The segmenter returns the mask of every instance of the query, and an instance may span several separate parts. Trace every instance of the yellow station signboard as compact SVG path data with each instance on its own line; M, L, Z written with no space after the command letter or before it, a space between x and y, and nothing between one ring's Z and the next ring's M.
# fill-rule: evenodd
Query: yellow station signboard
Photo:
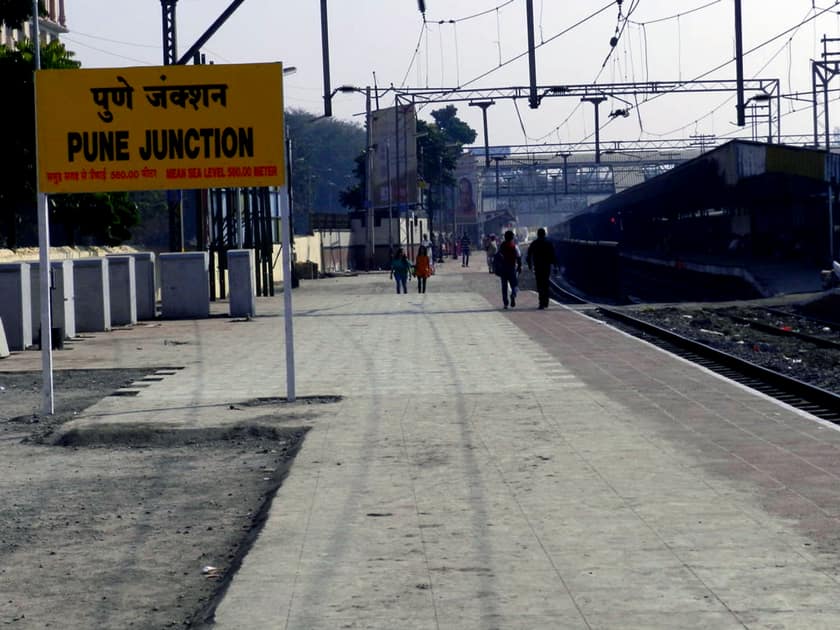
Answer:
M282 65L273 64L138 67L112 69L44 70L36 73L38 135L39 191L46 193L64 193L232 187L283 186L285 178L283 125Z

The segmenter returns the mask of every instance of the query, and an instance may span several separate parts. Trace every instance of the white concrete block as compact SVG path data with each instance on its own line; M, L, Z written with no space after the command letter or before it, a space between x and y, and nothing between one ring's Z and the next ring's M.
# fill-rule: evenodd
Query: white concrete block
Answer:
M111 330L110 288L108 260L104 258L73 259L73 271L75 290L75 312L77 332L102 332Z
M110 293L111 321L112 325L131 325L136 324L138 319L137 311L135 260L132 256L108 256L108 270Z
M161 314L163 318L209 318L209 257L207 252L188 252L186 253L164 253L160 255L161 285Z
M248 249L228 250L229 305L230 315L234 317L252 316L256 314L255 308L256 304L255 273L255 259L254 250Z
M21 351L32 345L32 325L31 302L30 265L26 263L5 263L0 265L0 316L3 320L7 343L10 350Z
M0 318L0 359L8 357L10 353L8 345L5 334L5 331L3 325L2 318Z
M156 307L157 296L155 274L155 254L150 252L144 252L131 255L135 258L135 265L137 300L137 318L140 320L154 320L157 314Z
M65 338L71 338L76 336L75 312L75 294L73 278L73 265L71 260L62 260L58 261L51 261L52 279L52 328L63 328ZM40 262L31 262L30 266L31 274L31 291L33 343L40 343Z

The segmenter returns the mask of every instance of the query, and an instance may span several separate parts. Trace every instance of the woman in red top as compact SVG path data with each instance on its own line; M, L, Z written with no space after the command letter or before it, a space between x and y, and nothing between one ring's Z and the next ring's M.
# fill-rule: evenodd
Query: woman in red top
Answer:
M424 246L420 246L418 252L415 262L415 275L418 280L418 293L426 293L426 286L427 278L432 275L432 269L429 257L427 254L427 248Z

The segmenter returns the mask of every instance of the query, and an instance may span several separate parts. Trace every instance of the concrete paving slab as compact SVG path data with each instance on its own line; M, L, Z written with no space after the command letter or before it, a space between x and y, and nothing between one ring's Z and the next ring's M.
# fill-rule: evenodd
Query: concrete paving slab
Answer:
M306 283L295 293L298 396L341 395L315 420L303 402L285 406L279 420L312 427L274 503L267 522L216 611L216 628L711 628L840 626L840 614L830 598L838 584L840 522L834 514L840 491L831 455L840 451L840 432L565 308L536 311L536 297L523 292L515 310L500 311L495 280L487 274L443 266L430 282L428 294L393 295L387 278L374 275ZM151 365L181 368L138 387L136 396L105 399L67 429L92 431L141 423L174 427L219 426L272 415L279 409L242 406L247 399L284 395L281 300L261 298L256 319L238 324L225 317L158 323L75 344L71 352L55 354L58 367ZM11 357L16 369L30 360Z

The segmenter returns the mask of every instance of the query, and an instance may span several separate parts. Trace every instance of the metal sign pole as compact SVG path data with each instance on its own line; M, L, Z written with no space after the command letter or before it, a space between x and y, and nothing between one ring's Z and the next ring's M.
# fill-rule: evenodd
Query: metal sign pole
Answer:
M51 311L50 307L51 293L49 248L50 244L46 194L40 193L40 184L37 180L39 171L38 166L37 133L37 90L35 96L35 158L39 251L40 313L41 330L40 335L40 342L42 358L42 413L49 415L54 414L54 397ZM33 0L32 35L36 75L40 68L40 44L38 16L39 12L38 1Z
M280 198L283 281L286 370L287 383L286 396L288 402L296 401L295 380L294 345L293 328L291 247L291 212L290 195L285 193L291 190L291 177L287 177L286 190L281 192ZM286 140L286 154L287 174L291 167L291 140Z

